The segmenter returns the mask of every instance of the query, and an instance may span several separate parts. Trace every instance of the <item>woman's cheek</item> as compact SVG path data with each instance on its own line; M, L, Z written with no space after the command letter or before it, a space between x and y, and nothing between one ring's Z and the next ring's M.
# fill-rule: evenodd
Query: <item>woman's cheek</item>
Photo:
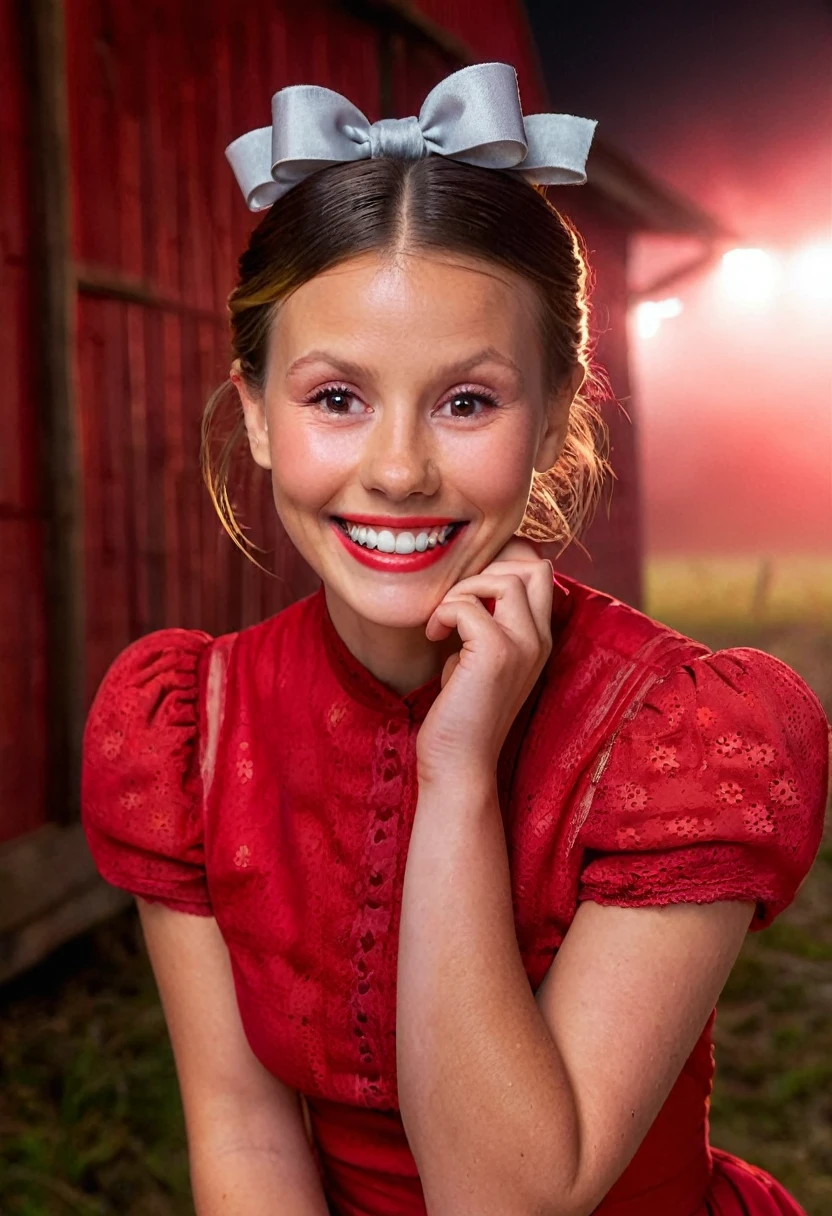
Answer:
M457 455L455 481L458 489L484 517L502 516L508 513L525 510L533 469L533 449L526 435L510 439L504 433L494 437L494 442L471 445L465 458L460 459L461 453Z
M303 422L296 424L279 425L270 430L272 465L272 478L275 501L281 511L285 508L318 514L349 484L351 472L355 460L356 436L347 432Z

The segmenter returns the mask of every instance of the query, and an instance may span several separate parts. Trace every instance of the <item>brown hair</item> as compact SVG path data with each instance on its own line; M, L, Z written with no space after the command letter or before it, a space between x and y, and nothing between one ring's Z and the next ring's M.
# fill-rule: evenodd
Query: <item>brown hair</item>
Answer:
M549 383L553 389L580 364L587 373L582 390L572 403L564 446L553 469L535 476L520 533L534 540L559 542L561 553L592 518L608 470L608 430L593 402L607 395L606 381L590 365L587 294L589 270L580 238L569 222L547 200L543 190L512 174L475 167L436 155L416 160L381 158L333 166L310 175L274 203L254 230L239 262L239 281L229 297L233 353L250 388L261 392L265 386L268 340L274 310L287 295L319 273L359 254L401 249L452 252L499 264L525 277L536 288L540 301L541 337ZM204 478L224 528L247 556L255 546L245 535L229 498L229 478L234 452L246 435L238 393L229 379L211 397L204 412L201 457ZM234 406L230 427L220 419L226 405Z

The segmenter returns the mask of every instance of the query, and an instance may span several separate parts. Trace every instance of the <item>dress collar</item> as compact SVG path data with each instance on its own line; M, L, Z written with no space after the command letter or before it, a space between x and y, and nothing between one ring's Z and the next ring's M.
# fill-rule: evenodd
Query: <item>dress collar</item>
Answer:
M327 658L339 683L352 698L368 708L388 717L422 722L441 689L441 679L439 675L402 697L374 676L352 653L335 628L328 610L324 589L322 584L314 595Z
M421 723L441 690L441 676L437 675L426 683L402 697L374 676L352 653L337 631L329 613L322 583L313 596L327 657L334 674L347 694L366 707L389 718L397 718ZM559 574L560 586L556 580L552 622L553 641L556 648L561 639L564 626L573 609L575 596L567 589L575 583Z

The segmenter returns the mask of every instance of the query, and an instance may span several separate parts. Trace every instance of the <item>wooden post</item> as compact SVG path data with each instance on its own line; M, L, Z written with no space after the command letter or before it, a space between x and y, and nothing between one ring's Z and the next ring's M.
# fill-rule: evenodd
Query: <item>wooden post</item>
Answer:
M36 409L39 417L43 497L46 522L45 569L47 639L47 815L54 821L65 824L77 818L81 739L84 717L84 584L81 480L74 391L75 309L76 289L72 260L72 228L65 20L62 0L21 0L22 19L28 42L30 91L27 105L31 123L31 172L33 273L39 288L34 294L36 347Z

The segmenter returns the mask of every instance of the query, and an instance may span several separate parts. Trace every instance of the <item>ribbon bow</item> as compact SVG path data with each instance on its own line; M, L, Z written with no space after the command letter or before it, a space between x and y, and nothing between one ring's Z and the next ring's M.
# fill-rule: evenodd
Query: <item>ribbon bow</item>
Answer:
M266 209L306 176L333 164L385 156L415 159L434 153L477 166L519 172L529 181L540 184L582 184L586 181L585 164L596 125L596 121L564 114L522 114L515 68L508 64L495 62L471 65L449 75L428 93L417 117L370 120L342 94L316 85L295 85L279 90L272 98L272 124L238 137L225 150L250 211Z

